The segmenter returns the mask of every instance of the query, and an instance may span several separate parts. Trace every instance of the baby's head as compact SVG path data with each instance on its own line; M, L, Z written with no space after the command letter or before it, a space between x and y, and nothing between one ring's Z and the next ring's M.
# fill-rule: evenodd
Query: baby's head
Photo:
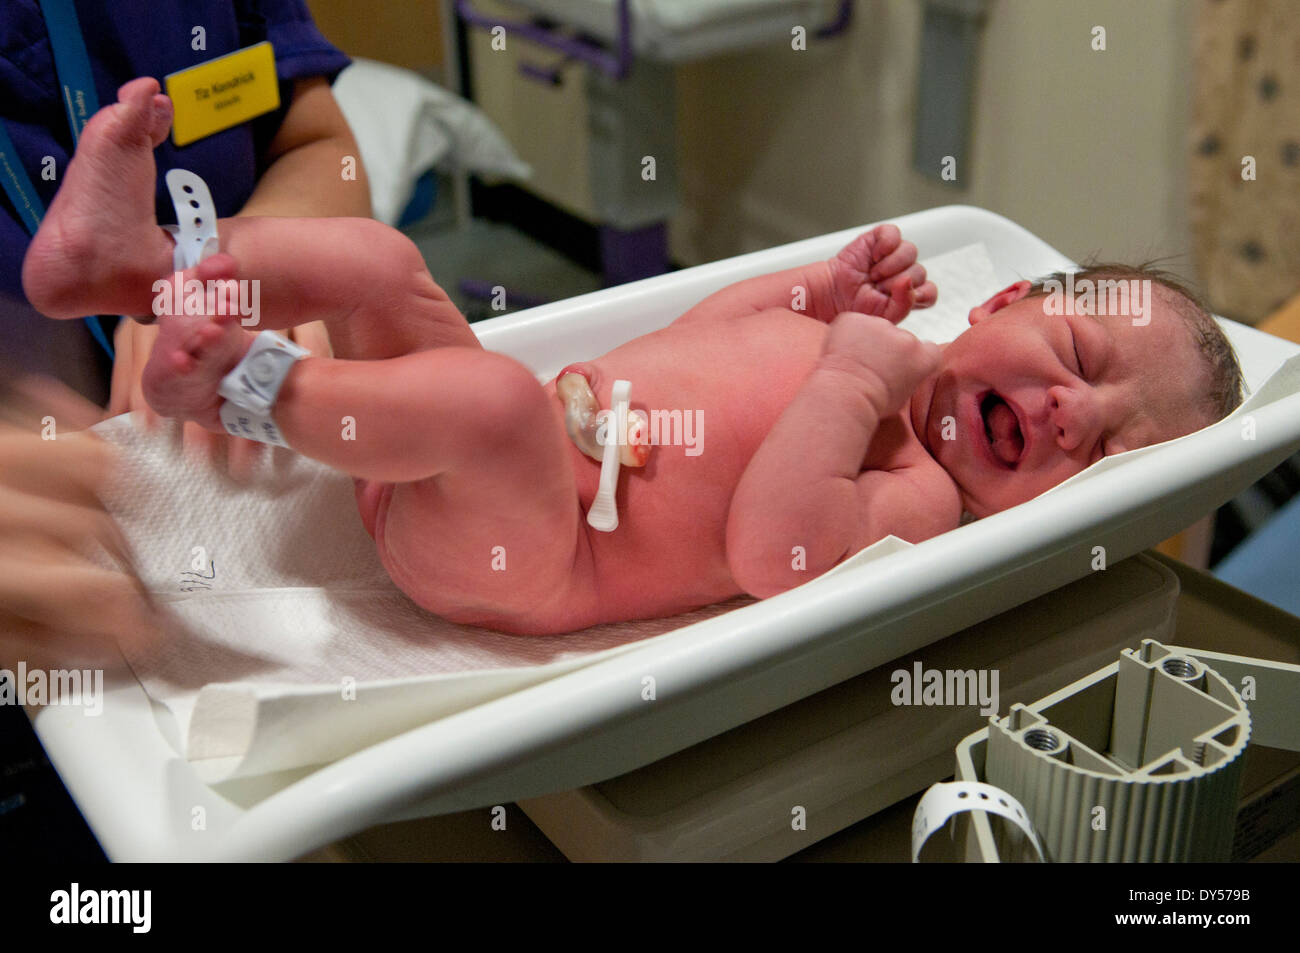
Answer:
M1067 276L1060 273L1038 283L1018 282L969 312L970 328L943 348L941 367L914 393L909 413L925 447L957 483L965 510L979 518L1031 499L1106 456L1179 437L1218 421L1238 406L1242 398L1242 374L1228 339L1194 295L1164 273L1150 268L1103 264Z

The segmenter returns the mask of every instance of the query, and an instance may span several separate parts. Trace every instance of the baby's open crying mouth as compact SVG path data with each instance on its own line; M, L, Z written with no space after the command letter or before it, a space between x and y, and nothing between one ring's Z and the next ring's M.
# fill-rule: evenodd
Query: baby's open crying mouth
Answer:
M1009 465L1014 465L1019 461L1024 449L1024 440L1017 417L1005 401L993 391L989 391L981 401L980 407L985 429L985 434L996 458Z

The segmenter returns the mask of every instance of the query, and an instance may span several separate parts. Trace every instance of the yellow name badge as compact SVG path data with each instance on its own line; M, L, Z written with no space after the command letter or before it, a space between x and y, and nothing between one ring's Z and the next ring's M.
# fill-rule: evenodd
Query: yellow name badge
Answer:
M279 87L272 45L267 41L165 76L166 92L174 104L173 141L176 146L183 146L278 108L280 104Z

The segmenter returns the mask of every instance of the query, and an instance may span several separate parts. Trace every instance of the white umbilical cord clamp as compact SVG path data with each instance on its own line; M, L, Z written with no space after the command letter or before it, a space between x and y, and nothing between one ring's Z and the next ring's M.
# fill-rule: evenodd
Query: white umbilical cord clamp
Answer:
M611 395L612 413L608 419L610 426L606 427L598 491L587 516L588 524L599 531L612 533L619 524L616 496L620 466L620 446L627 441L627 429L630 395L630 381L620 379L614 382Z
M272 408L287 375L297 361L310 355L309 351L268 330L260 333L237 366L224 377L217 391L225 400L219 412L223 424L231 435L288 448L287 442L271 417Z

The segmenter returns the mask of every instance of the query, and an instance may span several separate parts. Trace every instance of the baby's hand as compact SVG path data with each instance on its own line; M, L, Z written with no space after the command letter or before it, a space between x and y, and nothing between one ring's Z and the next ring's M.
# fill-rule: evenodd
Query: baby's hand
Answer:
M936 344L922 341L909 332L898 328L885 318L845 311L834 319L825 340L819 366L848 374L863 386L867 397L881 417L892 415L904 406L917 386L939 366L940 350Z
M931 307L937 301L937 289L933 282L928 281L924 267L917 263L917 248L912 242L903 240L899 229L890 223L878 226L859 236L829 261L834 278L837 306L844 311L853 311L880 316L893 323L901 321L914 308Z

